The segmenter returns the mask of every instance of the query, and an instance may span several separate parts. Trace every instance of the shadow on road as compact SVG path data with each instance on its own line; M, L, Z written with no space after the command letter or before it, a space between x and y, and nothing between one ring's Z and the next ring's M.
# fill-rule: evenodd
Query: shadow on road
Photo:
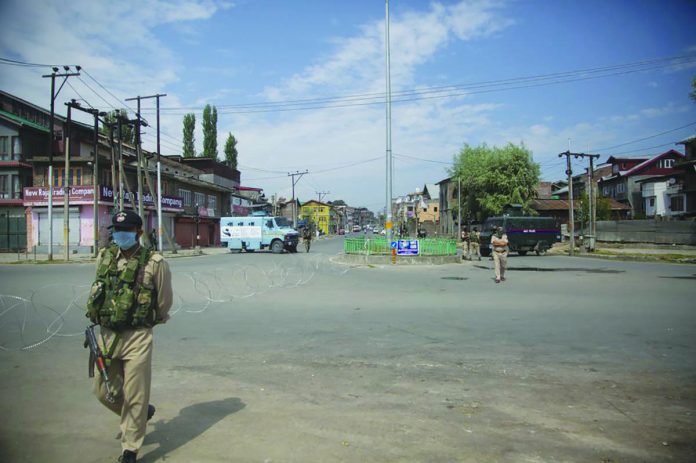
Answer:
M598 268L564 268L542 267L513 267L507 267L506 271L525 271L548 272L580 272L604 274L610 274L625 273L625 270L617 270ZM473 265L476 268L491 270L492 267L481 265Z
M159 447L143 456L139 461L143 463L154 462L165 458L170 453L191 441L200 435L227 416L242 410L246 405L238 398L230 398L195 404L181 409L178 416L168 421L159 421L154 423L155 431L147 434L144 445L158 443Z

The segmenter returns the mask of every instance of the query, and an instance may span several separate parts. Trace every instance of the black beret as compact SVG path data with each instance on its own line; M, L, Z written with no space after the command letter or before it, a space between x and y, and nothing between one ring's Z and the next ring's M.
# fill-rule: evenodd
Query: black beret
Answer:
M112 220L112 224L110 228L122 229L141 228L143 223L141 218L138 214L133 211L129 210L125 210L117 213L113 215Z

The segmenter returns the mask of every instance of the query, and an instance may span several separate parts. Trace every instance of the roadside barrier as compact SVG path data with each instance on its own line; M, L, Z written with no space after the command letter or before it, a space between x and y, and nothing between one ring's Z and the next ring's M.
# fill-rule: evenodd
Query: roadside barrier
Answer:
M384 238L375 238L371 239L362 237L357 238L346 238L344 241L344 250L345 254L373 255L387 255L391 253L390 243ZM424 256L451 256L457 254L456 240L452 239L429 238L419 239L419 255ZM402 238L405 239L417 239L415 238Z
M301 287L320 276L343 276L351 267L333 264L322 255L309 255L299 259L284 259L267 265L245 264L232 264L195 271L172 271L172 285L174 289L174 302L168 314L173 317L196 316L214 308L221 310L233 310L247 303L252 304L255 297L267 292ZM78 283L68 284L49 284L35 289L23 296L8 294L0 294L0 351L26 351L43 345L55 338L64 337L84 337L84 328L89 321L85 318L85 307L91 284Z

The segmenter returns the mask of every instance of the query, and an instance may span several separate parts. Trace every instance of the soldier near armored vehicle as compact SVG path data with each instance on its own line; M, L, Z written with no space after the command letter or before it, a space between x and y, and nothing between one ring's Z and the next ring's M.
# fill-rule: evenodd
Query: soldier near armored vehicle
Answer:
M311 242L314 237L315 233L315 229L314 222L310 221L304 228L302 234L306 252L309 252L311 246Z
M144 439L147 421L155 414L155 407L150 404L152 346L153 340L152 328L168 320L173 297L169 267L163 257L152 250L140 246L139 239L142 234L142 219L133 211L123 211L112 216L112 244L101 251L97 259L97 274L87 302L87 317L95 324L100 325L99 347L105 354L111 389L100 374L95 377L94 393L102 404L120 417L122 454L117 461L128 463L135 462Z
M472 231L469 235L470 244L469 247L469 259L473 260L475 254L479 261L481 260L480 243L480 234L477 228L478 227L474 227Z
M507 264L508 250L508 237L504 232L502 227L497 227L496 232L491 238L491 243L493 251L493 256L495 268L495 282L498 283L505 280L505 272Z

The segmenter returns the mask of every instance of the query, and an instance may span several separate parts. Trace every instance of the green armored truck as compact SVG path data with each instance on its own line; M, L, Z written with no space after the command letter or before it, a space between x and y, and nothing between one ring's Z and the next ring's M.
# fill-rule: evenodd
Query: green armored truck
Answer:
M491 254L491 247L490 243L492 234L494 234L497 227L501 226L508 238L509 250L523 256L532 250L538 255L543 254L557 242L561 242L561 234L560 227L555 218L549 217L528 216L518 215L514 212L495 217L491 217L486 220L480 235L480 251L482 256L487 256Z

